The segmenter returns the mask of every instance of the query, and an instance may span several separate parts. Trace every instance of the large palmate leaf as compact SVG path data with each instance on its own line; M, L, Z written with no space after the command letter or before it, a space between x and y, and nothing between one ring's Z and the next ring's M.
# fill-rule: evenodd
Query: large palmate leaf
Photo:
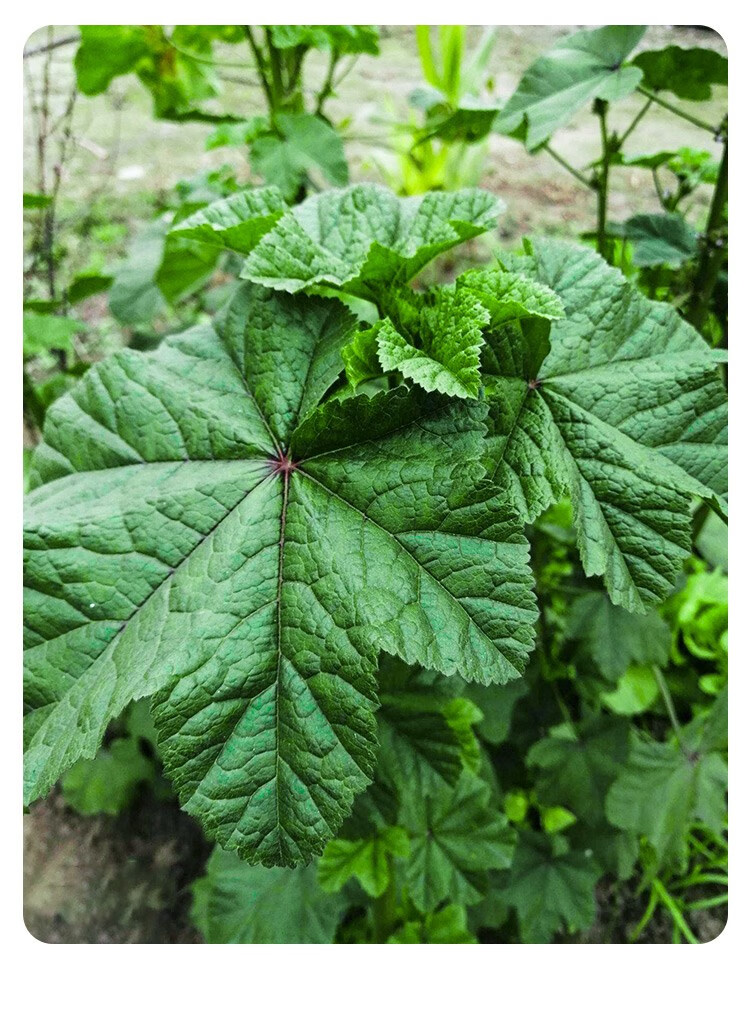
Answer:
M571 851L565 839L559 836L548 837L539 833L522 832L519 837L508 882L502 894L508 903L516 908L523 942L530 943L549 943L556 932L565 925L572 931L586 928L593 923L596 910L594 888L601 872L593 858L583 852Z
M660 50L649 50L638 54L632 62L643 72L643 84L654 91L666 90L681 98L692 101L710 100L714 84L726 86L728 81L728 61L725 56L711 49L696 47L688 49L673 45Z
M400 821L408 832L411 844L410 854L405 871L406 884L410 897L421 912L431 912L445 899L468 905L474 904L481 899L486 883L486 870L506 868L510 865L515 837L504 816L491 806L489 787L480 779L465 773L454 789L433 787L424 789L417 780L403 795Z
M251 160L253 168L265 179L279 188L286 200L293 201L301 185L311 176L315 179L319 177L334 186L345 186L350 179L341 136L328 122L319 116L305 113L280 113L275 118L276 132L262 135L252 143Z
M431 669L488 684L518 677L532 643L535 611L522 528L490 485L481 481L485 405L449 401L404 388L316 405L341 371L340 350L357 323L338 301L292 297L245 284L228 308L219 336L206 325L169 338L152 354L124 351L91 369L79 385L48 412L44 442L36 452L26 512L27 705L33 733L26 761L26 801L44 794L73 760L94 754L109 722L133 698L152 695L161 756L185 806L222 845L269 864L295 864L321 851L370 777L375 739L376 660L380 649Z
M627 723L623 720L601 717L588 720L576 726L574 736L567 726L558 727L546 737L532 746L527 753L527 765L539 770L535 781L539 798L544 805L563 805L580 819L593 826L604 824L604 802L606 794L627 755Z
M613 25L596 29L580 31L564 38L528 68L514 93L505 105L494 128L500 132L518 135L531 151L546 143L558 129L567 124L582 107L595 98L612 101L625 97L637 88L642 76L641 68L623 64L643 36L646 27L634 25Z
M171 229L171 234L247 254L281 216L286 209L286 205L278 189L270 187L244 190L210 204L181 221Z
M359 184L346 189L318 194L286 213L249 255L241 275L271 288L293 292L323 284L378 301L378 287L407 282L439 254L468 239L494 227L502 206L498 198L480 190L463 190L452 193L430 193L424 196L399 199L384 187L371 184Z
M192 912L193 919L207 943L228 943L321 944L333 943L337 927L347 907L344 895L324 893L317 884L315 867L311 866L292 869L250 866L233 853L216 846L208 862L205 875L193 884L194 902Z
M552 322L549 338L540 328L525 332L514 326L499 327L485 336L488 348L483 361L493 429L488 440L488 469L520 513L530 521L566 492L573 500L580 552L587 575L602 575L614 603L638 613L667 596L690 547L690 495L700 495L722 508L727 485L726 456L726 394L717 369L717 358L701 338L668 304L650 302L593 252L556 240L538 241L533 255L512 260L511 269L545 284L562 298L566 318Z

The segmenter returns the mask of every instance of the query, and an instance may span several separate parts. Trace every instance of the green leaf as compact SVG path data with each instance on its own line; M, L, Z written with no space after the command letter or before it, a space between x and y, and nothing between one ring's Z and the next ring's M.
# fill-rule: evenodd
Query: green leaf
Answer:
M378 360L385 371L396 370L428 391L435 391L460 398L477 397L481 387L480 366L480 350L484 342L481 329L489 323L489 314L476 297L466 289L439 289L435 296L435 304L423 309L421 315L421 349L407 342L388 319L382 321L377 332Z
M250 866L234 854L216 846L209 860L206 875L193 884L193 920L207 943L263 943L288 944L333 943L336 930L346 908L346 901L341 894L325 894L317 884L315 866L290 869Z
M425 943L429 944L440 943L478 943L477 939L468 929L466 909L457 905L448 905L443 908L427 915L423 921L409 921L401 927L388 939L387 943Z
M44 208L50 205L52 201L52 197L48 195L36 193L31 193L23 192L23 209L35 209Z
M526 679L509 682L505 685L494 685L486 686L470 684L467 689L467 695L481 710L483 717L477 728L479 735L490 744L499 745L507 739L510 732L511 722L515 705L530 692Z
M505 105L495 128L500 132L519 136L532 151L548 141L556 131L571 121L578 111L595 98L610 101L621 99L632 93L641 81L642 71L637 67L623 64L645 33L645 27L634 25L611 25L596 29L579 31L563 39L528 68L514 93Z
M183 239L175 235L168 234L163 249L162 257L153 279L154 284L170 304L175 304L182 298L198 290L214 272L220 252L217 248Z
M398 789L407 789L411 783L422 783L426 789L430 783L455 785L476 742L471 728L478 714L472 705L468 712L460 706L466 700L453 696L457 685L434 682L434 677L418 669L414 671L396 659L381 663L379 678L381 707L378 713L379 757L378 771Z
M366 894L373 898L381 896L385 891L391 879L390 857L403 859L409 856L409 838L403 828L389 826L372 837L357 840L335 839L329 842L318 863L318 881L322 889L327 892L341 891L348 880L354 877L358 880Z
M86 329L86 324L82 321L66 317L28 312L23 312L23 354L25 358L40 354L46 351L55 350L71 351L73 348L72 339L75 334Z
M65 292L65 297L69 304L77 303L109 289L113 283L114 277L93 272L91 273L80 273L75 276Z
M165 240L166 226L162 221L155 221L143 228L130 245L127 258L115 268L115 278L109 294L109 307L115 318L124 325L135 325L149 322L166 307L166 302L154 279L162 261Z
M648 710L655 702L659 696L659 688L652 669L648 667L634 666L627 670L619 680L615 690L601 694L601 702L616 715L629 716L640 714Z
M644 214L633 216L626 221L623 227L624 236L633 246L632 261L635 266L650 266L663 264L672 267L677 267L698 253L698 235L680 213L668 214Z
M355 389L364 382L383 374L378 355L378 334L387 321L378 321L374 326L358 331L350 342L343 347L341 353L344 364L346 377L352 388Z
M432 788L424 792L416 782L403 794L400 821L408 832L411 843L411 853L405 871L406 887L415 905L423 914L432 911L444 900L470 905L480 901L486 885L486 870L507 868L510 864L515 836L504 816L492 807L489 786L466 772L454 788Z
M612 604L604 592L587 592L576 599L570 608L566 635L570 639L582 642L604 678L614 683L634 664L665 666L669 657L671 634L669 626L655 610L644 614L634 614Z
M522 832L519 837L504 897L517 911L523 943L549 943L555 934L565 925L570 931L582 930L593 924L596 910L594 888L601 872L593 858L581 852L571 851L567 841L558 835L548 836L538 833Z
M587 576L602 575L613 603L640 614L669 594L691 544L691 493L722 506L726 487L726 395L712 350L670 305L650 302L593 252L551 239L537 242L534 254L511 261L511 268L552 288L562 299L567 317L551 324L547 356L533 373L526 369L544 355L544 339L540 336L530 357L523 332L508 326L484 335L489 351L484 361L491 427L488 439L488 470L518 511L530 521L566 493L572 497L583 565Z
M555 834L563 831L575 824L577 821L577 816L564 807L560 806L540 808L540 818L543 831L547 834Z
M186 810L200 819L210 836L257 862L294 864L320 852L371 777L375 739L376 662L379 649L443 673L489 683L517 678L532 644L535 612L523 530L491 487L481 481L485 408L402 389L316 405L340 371L339 352L357 323L336 300L296 298L245 285L229 306L220 337L207 325L170 337L152 354L126 350L97 365L49 410L26 504L27 707L46 711L26 756L27 801L44 794L72 761L95 754L107 725L131 699L152 695L161 756Z
M172 235L247 254L283 214L286 206L278 189L272 187L244 190L210 204L174 225L171 230Z
M281 113L275 117L275 124L281 136L269 133L258 138L252 145L251 158L253 169L267 181L277 186L286 200L293 203L302 184L310 177L320 176L333 186L345 186L349 180L348 168L340 135L328 122L316 115L300 113L293 114Z
M368 25L270 25L273 44L278 48L285 49L303 46L321 49L332 49L341 54L354 54L363 53L377 56L379 52L379 26Z
M422 197L397 198L386 188L370 184L359 184L344 190L318 194L286 213L251 253L244 266L242 276L269 287L294 292L322 283L372 300L380 288L408 282L435 256L493 227L502 207L498 198L479 190L463 190L453 193L430 193Z
M686 49L673 45L660 50L649 50L639 53L632 62L643 72L643 85L654 91L668 91L680 98L692 101L704 101L712 98L712 85L716 84L726 86L728 82L728 62L725 56L713 50L697 47Z
M527 753L526 760L528 767L538 770L535 779L537 794L544 805L562 805L586 823L596 826L604 822L604 803L607 792L627 755L627 723L623 720L600 717L576 725L574 739L567 734L552 734L534 744Z
M491 326L496 328L515 320L538 319L553 321L564 317L565 311L561 298L548 287L528 277L501 269L470 270L460 275L457 281L458 290L467 289L473 293L489 311Z
M65 774L62 781L62 794L67 804L80 814L87 815L103 814L116 815L130 806L140 785L152 781L155 775L154 764L141 752L137 738L115 739L108 747L102 748L94 759L78 761Z
M115 77L132 72L140 60L148 56L148 46L142 26L134 25L81 25L81 41L74 60L78 88L83 94L91 96L104 92Z

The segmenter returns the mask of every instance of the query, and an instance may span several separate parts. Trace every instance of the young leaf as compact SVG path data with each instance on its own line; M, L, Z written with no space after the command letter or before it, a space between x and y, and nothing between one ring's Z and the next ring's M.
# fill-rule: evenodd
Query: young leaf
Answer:
M409 856L409 838L402 827L388 827L371 837L356 840L336 839L329 842L318 863L318 882L325 892L336 892L342 890L347 881L353 877L358 880L366 894L375 899L385 892L391 878L390 861L392 857L403 859Z
M480 901L484 890L486 870L506 868L510 865L515 837L504 816L495 810L490 802L488 785L466 772L453 790L446 787L422 791L418 782L406 789L402 797L401 821L410 836L411 852L405 871L406 885L416 907L423 913L431 912L445 899L469 905Z
M319 888L314 866L300 867L295 869L269 868L248 865L234 854L216 846L208 862L205 876L194 882L192 918L207 943L223 943L325 944L334 942L336 930L346 908L346 900L342 894L327 894Z
M526 760L529 767L539 769L535 779L538 796L542 804L562 804L580 819L593 826L597 826L604 822L604 803L607 792L626 758L628 724L623 720L599 717L577 725L575 738L567 733L553 733L533 745L528 751Z
M364 382L383 374L378 354L378 335L383 327L392 327L390 320L380 320L371 327L357 332L349 343L342 348L341 353L347 379L351 387L355 389Z
M142 753L137 739L130 737L114 740L109 746L102 749L93 759L79 761L68 770L62 780L62 793L67 804L79 813L86 815L103 814L115 815L126 809L133 801L136 791L141 784L152 781L155 775L155 765Z
M477 397L481 388L480 367L480 350L484 342L481 329L489 323L489 313L469 290L438 289L435 304L421 310L421 335L422 349L413 346L398 332L389 319L382 321L377 332L378 359L384 371L396 370L428 391L435 391L460 398Z
M567 638L582 642L604 678L612 682L618 681L633 664L665 666L669 656L671 637L669 626L657 612L651 611L645 614L634 614L612 604L605 593L593 591L583 594L574 601L569 611Z
M638 86L643 73L638 67L623 64L645 33L645 27L634 25L611 25L596 29L580 31L564 38L528 68L514 93L505 105L495 127L498 132L518 135L532 151L548 141L556 131L569 122L582 107L595 98L611 101L626 97Z
M378 288L407 282L439 254L466 240L494 227L502 206L498 198L480 190L463 190L453 193L430 193L423 197L398 198L385 188L370 184L359 184L344 190L318 194L286 213L251 253L240 276L272 288L293 292L321 284L332 286L365 298L377 300Z
M293 201L300 187L311 174L315 177L319 175L333 186L345 186L349 180L348 167L341 138L335 129L320 116L302 113L291 114L281 113L276 116L275 124L281 136L269 133L258 138L252 145L251 158L253 169L265 179L278 187L286 200Z
M517 911L523 943L549 943L557 931L565 924L571 931L585 929L593 923L596 910L594 888L601 872L594 860L582 852L571 851L567 841L558 835L548 836L540 833L522 832L519 837L504 897Z
M94 754L109 722L132 699L153 694L160 753L184 805L221 844L263 863L295 864L321 851L370 777L375 739L375 666L379 649L442 672L489 683L518 677L532 642L535 613L523 531L490 487L480 482L484 408L402 389L315 406L337 374L336 351L350 336L356 321L337 301L283 295L246 285L229 307L220 338L206 326L169 338L152 354L125 351L92 368L76 388L48 411L44 443L37 449L27 510L27 705L45 711L26 756L27 802L45 793L73 760Z
M466 909L458 905L448 905L443 908L427 915L423 921L409 921L402 926L388 939L387 943L425 943L429 944L442 943L478 943L477 939L468 929Z
M566 318L552 323L546 357L533 372L524 370L544 356L546 338L541 334L532 357L524 347L524 334L508 326L484 335L491 353L485 356L486 383L492 427L488 441L489 471L522 515L531 520L567 492L573 500L583 565L587 575L602 575L613 603L641 614L668 594L690 547L690 493L702 496L721 508L726 490L726 394L716 367L716 358L701 337L667 304L650 302L594 253L553 239L537 242L534 255L513 260L510 267L551 287L563 300Z
M171 229L171 234L247 254L284 213L286 205L278 189L270 186L263 188L244 190L211 204L182 220Z
M654 91L668 91L680 98L691 101L703 101L712 97L712 85L716 84L726 86L728 81L728 60L724 55L710 49L695 47L688 49L673 45L660 50L649 50L639 53L632 61L643 73L643 85Z
M659 687L651 667L633 666L625 672L619 680L615 690L601 694L601 701L611 711L618 715L629 716L640 714L649 709L655 702L659 696Z

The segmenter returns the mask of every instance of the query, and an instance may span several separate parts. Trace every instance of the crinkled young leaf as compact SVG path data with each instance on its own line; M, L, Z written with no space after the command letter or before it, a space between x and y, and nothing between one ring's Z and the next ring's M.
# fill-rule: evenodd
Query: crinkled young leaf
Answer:
M171 234L247 254L284 213L286 206L279 190L273 186L244 190L212 203L181 221L171 229Z
M540 833L522 832L519 837L508 882L503 895L510 905L516 907L523 943L549 943L557 931L564 925L572 931L584 929L593 923L596 910L594 888L601 872L594 860L583 852L571 851L565 839L560 836L549 837Z
M26 758L26 801L44 794L72 762L95 753L109 721L132 699L153 694L160 753L184 805L222 845L264 863L295 864L321 851L370 777L375 741L376 659L380 649L441 672L489 683L518 677L532 643L535 612L523 530L491 486L480 483L485 408L400 389L316 405L338 372L337 352L357 325L337 301L288 296L245 285L227 311L220 337L207 326L168 338L153 354L125 351L98 365L48 412L44 441L37 451L26 510L27 703L35 729Z
M421 348L415 347L402 336L388 319L382 321L377 334L378 358L384 371L396 370L428 391L435 391L460 398L477 397L481 387L480 366L480 350L484 342L482 330L489 322L489 314L478 299L468 290L439 289L435 297L435 304L423 309L421 316Z
M325 892L339 892L351 878L355 877L370 897L376 898L384 893L391 879L390 859L395 858L403 859L409 856L409 837L403 828L390 826L369 837L355 840L335 839L329 842L318 863L318 882Z
M639 53L632 62L643 72L643 85L654 91L668 91L680 98L692 101L703 101L711 98L713 84L728 85L728 61L726 56L710 49L695 47L687 49L673 45L660 50L649 50Z
M557 130L568 123L580 109L595 98L612 101L625 97L635 89L641 80L642 72L638 67L623 64L645 33L645 27L634 25L610 25L601 28L582 30L564 38L528 68L514 93L505 105L495 126L498 132L519 135L530 151L547 142Z
M192 918L207 943L238 943L311 944L333 943L337 928L346 908L346 900L342 894L327 894L318 886L315 868L310 866L291 869L254 866L242 861L238 856L217 846L208 861L205 876L194 882Z
M544 804L564 805L578 818L593 826L597 826L604 822L604 803L607 792L626 758L628 725L626 721L607 717L600 717L577 724L575 738L568 732L552 733L533 745L527 753L527 764L536 769L535 785L540 801Z
M293 292L321 284L332 286L363 297L377 300L378 287L407 282L439 254L462 242L494 227L502 206L497 198L481 190L465 190L399 199L384 187L371 184L359 184L346 189L318 194L286 213L251 253L244 266L242 276L268 287Z
M650 302L594 253L556 240L538 241L534 255L513 260L510 267L547 285L563 299L566 317L551 324L548 354L533 372L526 369L544 355L543 336L530 356L527 338L519 328L503 327L485 337L490 351L484 361L492 427L488 440L489 470L521 514L532 520L566 492L573 500L581 555L587 575L602 575L613 602L637 613L667 596L690 546L690 494L700 495L721 506L726 487L726 396L713 353L700 336L667 304Z
M444 900L470 905L480 901L486 885L486 870L507 868L510 864L516 835L490 801L490 788L479 778L465 773L453 789L443 787L424 790L418 781L403 793L400 821L410 836L411 852L405 871L406 885L410 896L417 908L424 913L432 911Z
M392 326L389 320L380 320L371 327L357 332L349 343L343 347L341 353L347 379L355 390L360 384L383 374L378 354L378 335L384 326Z

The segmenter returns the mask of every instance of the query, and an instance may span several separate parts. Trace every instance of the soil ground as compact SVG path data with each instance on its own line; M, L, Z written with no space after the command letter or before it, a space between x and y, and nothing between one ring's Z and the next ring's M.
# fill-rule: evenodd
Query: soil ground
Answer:
M209 849L196 825L173 804L156 803L146 792L129 812L118 817L81 817L66 807L58 793L35 805L24 819L25 861L25 922L32 935L47 943L201 943L188 918L190 882L199 874ZM251 177L241 150L227 148L205 151L209 126L159 122L151 118L149 96L134 78L120 78L105 96L77 99L73 129L75 143L61 187L61 234L65 235L65 219L95 207L110 231L76 249L74 238L66 239L84 267L93 255L107 256L152 213L154 199L184 178L229 163L243 180ZM594 197L547 155L531 156L514 140L493 135L481 185L501 195L508 208L499 230L503 245L513 246L521 235L540 233L571 236L594 227ZM388 138L383 102L389 102L397 115L406 113L408 94L422 80L412 29L388 26L383 32L381 57L361 59L331 104L332 119L349 121L347 150L354 179L376 179ZM499 97L508 98L529 63L575 26L502 26L491 67ZM658 107L651 110L628 141L627 153L643 153L686 146L716 149L710 135ZM581 942L622 942L642 912L642 903L632 894L614 895L601 889L597 923ZM613 174L610 217L615 220L659 208L648 172L622 168ZM585 112L555 137L555 148L579 169L595 159L598 146L598 123ZM709 31L696 28L654 26L646 33L646 47L703 45L725 51L723 40ZM72 81L72 46L55 50L52 65L53 117L61 112ZM228 81L222 107L248 116L261 110L257 88ZM634 95L613 110L612 125L624 129L643 103ZM701 940L710 940L722 929L723 917L710 912L694 925ZM727 98L718 88L713 101L700 106L701 117L719 123ZM642 942L671 942L668 924L657 916ZM35 161L31 133L26 132L26 188L35 191ZM37 57L26 62L31 79L38 83L42 60ZM46 42L46 28L29 38L28 48ZM697 192L693 212L699 220L706 194ZM93 311L104 314L107 301L92 300ZM72 34L70 26L56 26L56 37ZM225 59L237 60L238 49L227 47ZM313 78L324 70L312 60Z

